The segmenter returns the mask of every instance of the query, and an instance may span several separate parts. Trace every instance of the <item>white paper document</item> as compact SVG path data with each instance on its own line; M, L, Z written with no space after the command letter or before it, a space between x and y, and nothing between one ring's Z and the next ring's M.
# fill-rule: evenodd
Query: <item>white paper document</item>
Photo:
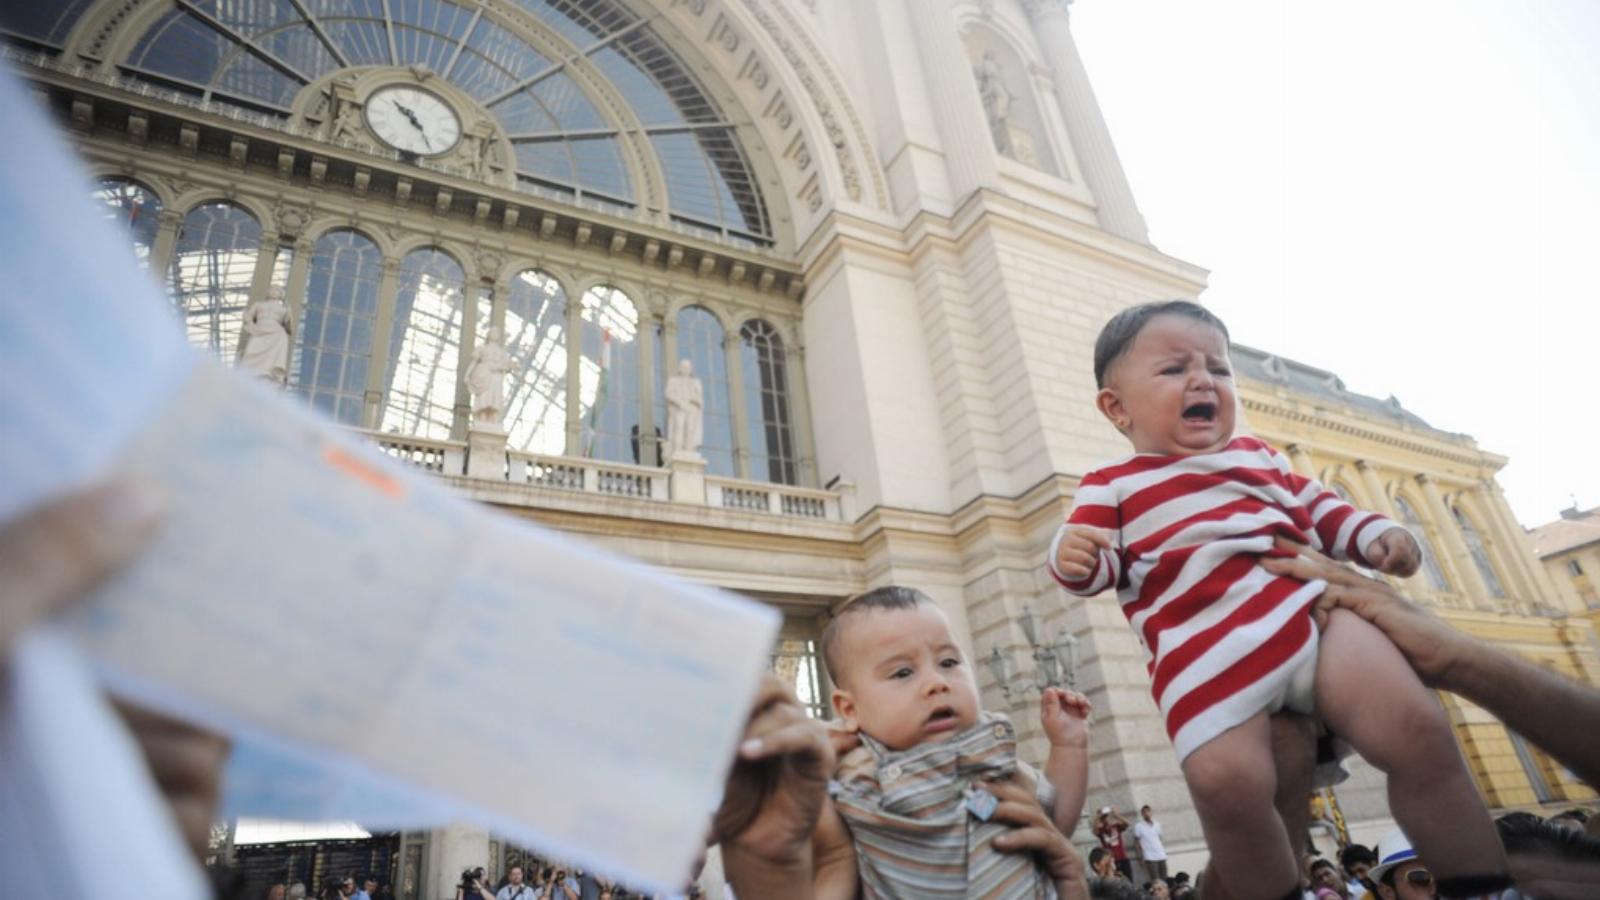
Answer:
M112 466L154 481L172 501L168 520L150 548L65 623L75 648L116 692L235 735L242 749L229 770L231 815L356 819L371 827L419 827L459 820L640 885L666 890L681 886L696 855L779 621L772 609L671 577L467 501L379 453L369 441L318 418L283 393L196 358L185 346L168 302L132 261L127 238L98 218L64 148L12 82L0 83L0 110L13 131L0 152L0 414L0 522ZM54 800L31 796L47 825Z

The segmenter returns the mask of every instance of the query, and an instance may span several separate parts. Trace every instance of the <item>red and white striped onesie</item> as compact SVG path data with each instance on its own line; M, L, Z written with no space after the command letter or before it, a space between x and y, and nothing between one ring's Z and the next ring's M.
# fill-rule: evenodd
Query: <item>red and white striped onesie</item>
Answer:
M1064 526L1051 546L1050 571L1068 591L1087 597L1115 585L1120 605L1145 648L1154 696L1181 761L1196 748L1261 711L1287 707L1309 714L1318 635L1307 609L1327 586L1321 579L1307 583L1267 572L1258 561L1273 552L1275 534L1305 542L1337 559L1368 565L1363 551L1395 522L1377 514L1359 510L1316 482L1291 471L1283 456L1258 439L1241 435L1216 452L1190 456L1133 455L1087 474L1081 482L1068 522L1110 531L1117 552L1100 551L1094 570L1084 579L1066 579L1054 566Z

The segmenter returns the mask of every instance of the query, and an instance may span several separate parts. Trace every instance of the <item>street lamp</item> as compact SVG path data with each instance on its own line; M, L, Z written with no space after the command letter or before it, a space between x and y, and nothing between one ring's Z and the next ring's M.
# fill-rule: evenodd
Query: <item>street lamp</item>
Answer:
M1041 691L1046 688L1065 686L1075 689L1076 673L1079 662L1079 640L1062 628L1056 641L1049 643L1041 642L1037 620L1031 607L1025 606L1018 622L1030 646L1035 665L1034 686ZM1013 697L1012 674L1009 660L997 644L986 661L992 675L1009 703Z

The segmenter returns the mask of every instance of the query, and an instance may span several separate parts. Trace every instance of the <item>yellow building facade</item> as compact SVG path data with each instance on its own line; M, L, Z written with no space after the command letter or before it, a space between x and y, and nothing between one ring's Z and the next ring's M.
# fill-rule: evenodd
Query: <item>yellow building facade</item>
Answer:
M1581 510L1575 505L1562 511L1559 519L1531 529L1528 534L1533 548L1552 581L1570 589L1596 626L1600 628L1600 508Z
M1452 624L1503 649L1571 677L1600 686L1600 662L1595 653L1594 624L1574 591L1554 575L1555 566L1541 563L1529 538L1512 514L1494 477L1507 458L1480 449L1470 437L1438 431L1393 399L1379 400L1348 392L1336 375L1248 348L1234 348L1244 415L1253 431L1284 451L1299 474L1316 478L1358 506L1377 511L1405 524L1423 545L1425 562L1415 577L1395 582L1412 600L1425 605ZM1531 808L1594 800L1596 793L1478 707L1456 696L1441 693L1473 775L1492 809ZM1342 792L1361 800L1376 785L1360 771ZM1595 571L1600 571L1600 542L1593 545Z

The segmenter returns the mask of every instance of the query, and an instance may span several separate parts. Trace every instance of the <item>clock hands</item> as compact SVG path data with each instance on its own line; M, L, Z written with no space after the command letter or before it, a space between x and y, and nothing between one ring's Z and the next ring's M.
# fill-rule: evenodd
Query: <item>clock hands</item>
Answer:
M410 109L402 104L397 99L393 101L395 107L408 119L410 123L419 133L423 141L426 148L431 151L431 143L426 132L415 113Z

